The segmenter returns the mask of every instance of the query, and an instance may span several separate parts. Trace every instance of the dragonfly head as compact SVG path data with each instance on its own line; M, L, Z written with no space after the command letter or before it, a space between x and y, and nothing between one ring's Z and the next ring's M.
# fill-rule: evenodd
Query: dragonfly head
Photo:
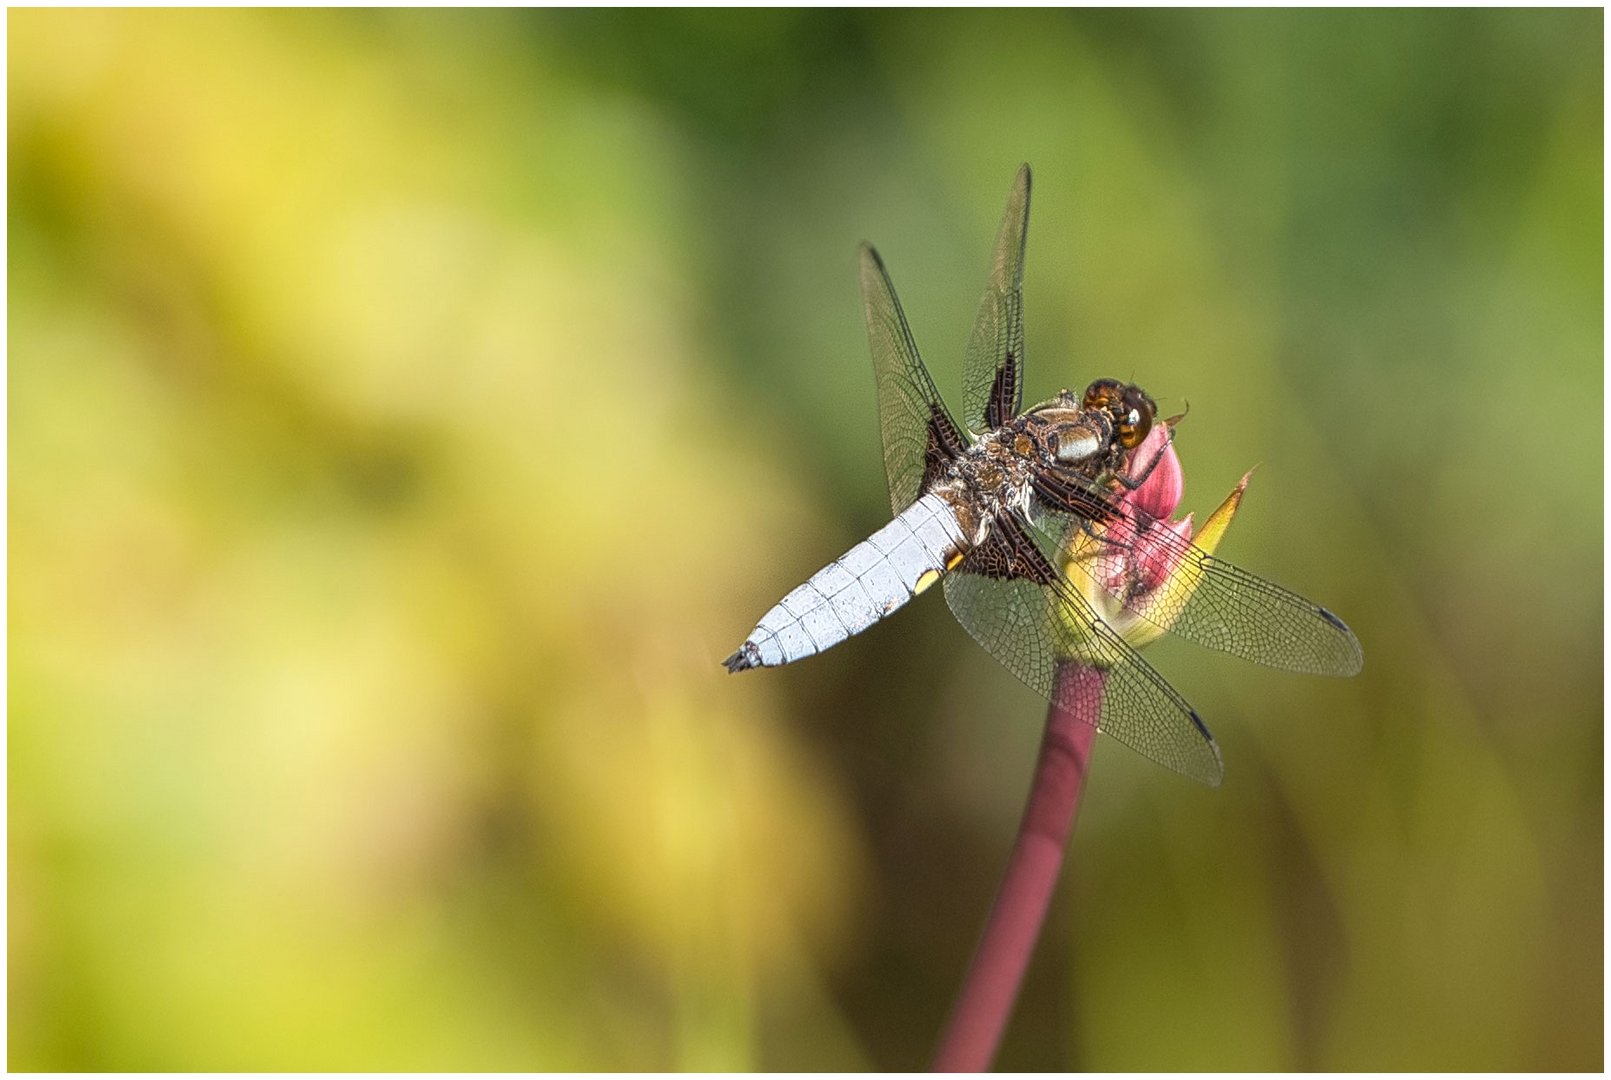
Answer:
M1125 384L1113 379L1104 378L1095 381L1086 389L1083 401L1084 408L1104 411L1112 422L1114 435L1126 450L1134 449L1144 441L1153 426L1156 410L1155 402L1142 390L1133 384Z

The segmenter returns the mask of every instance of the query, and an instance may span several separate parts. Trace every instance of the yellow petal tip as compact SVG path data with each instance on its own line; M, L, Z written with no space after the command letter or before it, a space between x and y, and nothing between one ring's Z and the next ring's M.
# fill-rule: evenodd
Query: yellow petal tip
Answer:
M1241 479L1229 495L1205 520L1201 529L1194 538L1195 543L1204 553L1212 554L1220 541L1239 508L1243 496L1252 476L1254 469L1250 469Z

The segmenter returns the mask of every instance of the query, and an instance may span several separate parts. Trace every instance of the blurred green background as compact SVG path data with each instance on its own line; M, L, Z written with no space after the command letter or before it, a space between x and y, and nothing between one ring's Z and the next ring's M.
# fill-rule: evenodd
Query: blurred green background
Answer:
M1603 1058L1602 445L1602 16L1601 12L551 13L9 12L9 1065L23 1069L910 1069L924 1066L988 910L1030 774L1044 707L970 641L936 596L811 663L732 679L717 665L779 596L888 517L854 246L879 244L940 388L952 398L998 215L1019 162L1037 170L1026 285L1029 398L1113 374L1192 414L1180 433L1188 509L1211 509L1249 465L1261 464L1223 553L1342 612L1365 644L1366 672L1350 682L1286 676L1167 642L1148 654L1215 728L1228 762L1224 789L1205 790L1102 741L1056 904L999 1064L1042 1069L1599 1069Z

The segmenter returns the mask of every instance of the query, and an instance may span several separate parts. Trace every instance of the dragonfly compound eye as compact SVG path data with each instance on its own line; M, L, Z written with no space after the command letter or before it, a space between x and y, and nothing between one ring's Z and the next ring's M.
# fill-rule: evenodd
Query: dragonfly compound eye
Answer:
M1126 449L1134 449L1146 438L1152 427L1154 416L1154 407L1151 399L1133 386L1123 390L1123 411L1115 428L1120 444Z
M1117 380L1106 378L1093 381L1086 390L1083 399L1083 406L1088 409L1109 409L1119 402L1123 393L1123 387Z

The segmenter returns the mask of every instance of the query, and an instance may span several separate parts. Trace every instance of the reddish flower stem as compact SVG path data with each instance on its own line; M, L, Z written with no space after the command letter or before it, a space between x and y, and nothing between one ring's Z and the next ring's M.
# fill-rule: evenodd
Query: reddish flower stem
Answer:
M933 1071L977 1072L989 1069L1009 1018L1057 882L1067 842L1078 809L1096 733L1095 719L1099 716L1104 674L1087 667L1064 663L1057 672L1057 687L1049 710L1033 781L1012 853L985 930L932 1064Z

